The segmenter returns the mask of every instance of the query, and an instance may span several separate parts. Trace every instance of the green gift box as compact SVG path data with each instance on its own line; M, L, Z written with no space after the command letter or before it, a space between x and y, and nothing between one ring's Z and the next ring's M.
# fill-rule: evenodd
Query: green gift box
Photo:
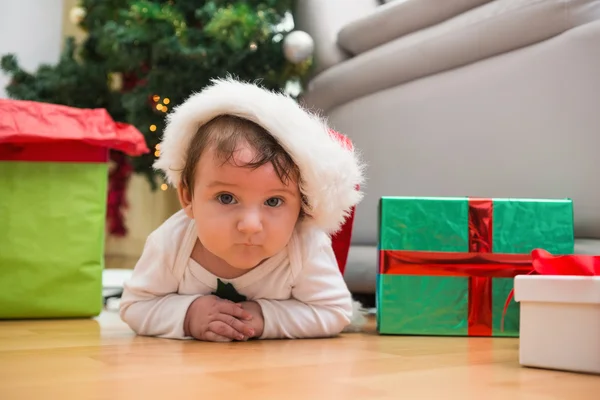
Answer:
M131 125L115 123L104 109L82 109L37 102L0 99L0 319L36 318L88 317L98 315L102 308L102 278L110 149L118 150L130 155L137 155L148 152L143 135Z
M532 272L531 251L539 247L555 254L572 254L574 250L573 206L571 199L510 199L411 197L382 197L379 206L379 270L377 276L377 327L380 334L468 336L496 336L519 337L519 304L507 301L512 291L514 276Z

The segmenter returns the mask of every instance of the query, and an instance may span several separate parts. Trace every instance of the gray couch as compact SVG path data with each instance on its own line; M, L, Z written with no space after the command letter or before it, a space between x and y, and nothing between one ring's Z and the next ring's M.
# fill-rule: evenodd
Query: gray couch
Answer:
M334 128L348 135L362 152L368 164L368 179L365 199L356 210L355 226L346 275L349 286L356 293L375 292L378 199L384 195L573 198L575 208L576 252L600 254L600 165L600 0L401 0L382 2L375 0L297 0L294 11L296 28L308 32L315 40L315 73L302 100L309 107L326 115Z

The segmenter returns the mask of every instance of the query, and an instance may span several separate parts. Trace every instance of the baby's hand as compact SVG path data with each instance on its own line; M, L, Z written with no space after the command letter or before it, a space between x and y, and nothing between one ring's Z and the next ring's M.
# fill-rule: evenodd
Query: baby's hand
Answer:
M234 340L244 340L250 337L254 337L256 333L252 327L252 322L253 316L251 312L244 310L241 304L237 304L213 295L208 295L197 298L189 307L187 311L184 323L184 331L186 336L191 336L196 339L205 341L226 342Z
M252 315L252 319L245 323L253 328L255 333L252 337L258 337L262 336L264 329L264 318L261 306L257 302L251 301L241 303L242 308L248 312Z

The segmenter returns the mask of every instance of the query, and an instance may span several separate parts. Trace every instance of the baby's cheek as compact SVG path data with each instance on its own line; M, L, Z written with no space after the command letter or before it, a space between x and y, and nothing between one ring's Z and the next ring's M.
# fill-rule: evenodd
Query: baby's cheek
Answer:
M217 235L221 232L225 231L229 228L227 224L223 218L216 213L205 213L195 219L198 230L202 232L204 236Z
M285 218L281 218L275 221L273 221L271 225L272 229L273 235L276 236L278 241L287 241L291 235L294 229L296 223L296 219L287 217Z

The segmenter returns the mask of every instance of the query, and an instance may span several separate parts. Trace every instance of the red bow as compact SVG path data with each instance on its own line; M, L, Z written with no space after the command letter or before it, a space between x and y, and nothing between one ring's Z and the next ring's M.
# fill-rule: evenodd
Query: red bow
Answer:
M587 276L596 276L600 275L600 256L582 255L566 255L554 256L545 250L541 249L534 249L531 254L533 270L531 273L535 272L540 275ZM504 317L507 311L509 305L514 295L514 289L510 293L505 304L502 318L501 329L504 330Z
M554 256L542 249L536 249L532 251L532 264L535 271L541 275L564 275L587 276L593 276L600 275L600 256L580 255L570 255Z

